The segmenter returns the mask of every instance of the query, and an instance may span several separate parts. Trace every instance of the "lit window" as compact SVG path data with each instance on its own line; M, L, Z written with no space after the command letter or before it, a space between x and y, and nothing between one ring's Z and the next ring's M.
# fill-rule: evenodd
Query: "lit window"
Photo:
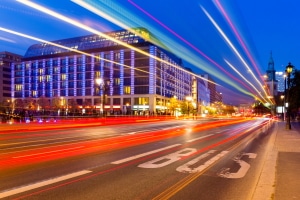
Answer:
M120 78L115 78L114 81L115 85L120 85Z
M58 67L54 67L54 73L59 73L59 68Z
M22 89L22 85L20 84L19 84L15 85L16 92L17 91L21 91Z
M66 80L66 74L61 74L61 80Z
M37 91L32 91L32 96L35 96L33 97L37 96Z
M49 75L47 75L46 78L46 82L50 82L50 80L51 76Z
M39 82L43 82L44 78L43 76L38 76L38 78Z
M125 86L124 89L124 94L130 94L131 91L131 87L129 86Z

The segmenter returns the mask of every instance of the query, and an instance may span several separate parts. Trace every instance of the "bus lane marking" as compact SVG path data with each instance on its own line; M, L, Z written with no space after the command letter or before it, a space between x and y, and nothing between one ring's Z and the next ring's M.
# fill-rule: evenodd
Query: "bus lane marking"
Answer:
M182 145L180 144L176 144L162 148L151 151L144 153L136 155L129 157L119 160L112 162L110 163L113 164L120 164L133 160L146 156L162 151L176 147Z
M226 154L229 152L227 151L223 151L210 159L203 164L197 167L190 167L193 166L198 162L204 158L216 152L216 150L212 150L208 152L199 156L196 158L181 166L176 169L178 172L187 173L196 173L201 172L207 168L221 158Z
M232 179L243 178L246 174L250 168L250 164L240 158L244 157L242 156L247 156L252 159L256 158L257 154L253 153L241 153L241 154L237 156L233 159L240 167L238 171L234 173L232 173L230 172L230 168L223 168L219 174L218 172L218 176L222 177L223 178L228 178Z

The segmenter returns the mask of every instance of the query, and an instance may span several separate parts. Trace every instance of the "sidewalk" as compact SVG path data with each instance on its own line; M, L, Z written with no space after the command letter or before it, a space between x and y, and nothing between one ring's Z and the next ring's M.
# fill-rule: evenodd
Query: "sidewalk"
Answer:
M286 130L286 122L276 122L274 131L272 132L271 141L268 148L270 150L267 155L263 169L261 173L260 179L258 184L253 195L252 200L265 200L269 199L276 200L283 200L300 199L300 191L299 187L300 183L300 122L292 122L292 130Z

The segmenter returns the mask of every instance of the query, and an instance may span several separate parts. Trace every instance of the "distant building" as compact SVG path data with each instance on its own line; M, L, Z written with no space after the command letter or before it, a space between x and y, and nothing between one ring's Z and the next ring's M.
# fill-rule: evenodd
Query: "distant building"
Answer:
M284 74L286 73L282 72L275 72L275 77L278 83L278 87L277 91L280 92L284 92L285 88L285 79Z
M9 101L11 100L12 83L11 80L12 75L11 72L11 64L14 62L20 62L22 57L23 56L19 55L9 52L5 51L1 52L0 53L0 102Z
M205 107L210 105L210 90L208 88L208 82L203 80L204 79L198 79L198 88L197 90L198 92L199 90L197 99L198 103L198 113L201 114L205 114Z
M217 91L216 92L215 96L216 98L216 102L224 103L223 102L223 97L222 93L221 93Z
M216 84L213 83L214 81L211 76L210 76L207 74L201 76L203 77L207 80L208 80L210 81L205 81L207 85L208 90L210 91L209 98L210 100L209 101L210 103L214 103L214 102L218 101L218 97L216 95L217 93L216 88Z
M274 65L274 61L272 56L272 52L271 52L268 64L268 68L266 72L266 78L267 92L269 93L270 97L273 97L277 95L278 89L278 81L276 79L276 75L275 77L276 71Z

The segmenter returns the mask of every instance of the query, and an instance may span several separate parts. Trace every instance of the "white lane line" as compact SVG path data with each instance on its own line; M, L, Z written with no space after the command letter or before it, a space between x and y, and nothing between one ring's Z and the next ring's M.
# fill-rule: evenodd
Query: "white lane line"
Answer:
M80 146L78 147L71 148L65 149L64 149L53 151L44 152L42 153L30 154L22 156L17 156L12 158L19 158L32 156L39 155L47 154L51 153L64 151L77 149L85 147L86 146Z
M41 187L55 183L69 179L86 174L91 172L93 172L88 170L85 170L81 171L73 173L55 178L40 182L26 186L25 186L18 188L2 192L0 192L0 198L4 198L10 196L20 193L35 189Z
M209 134L204 136L203 136L189 140L186 142L191 142L205 138L210 136L214 134Z
M135 159L149 155L155 153L168 149L178 146L182 145L180 144L176 144L162 148L158 149L148 152L141 154L140 154L133 156L123 159L116 161L110 163L112 164L119 164L127 162Z

